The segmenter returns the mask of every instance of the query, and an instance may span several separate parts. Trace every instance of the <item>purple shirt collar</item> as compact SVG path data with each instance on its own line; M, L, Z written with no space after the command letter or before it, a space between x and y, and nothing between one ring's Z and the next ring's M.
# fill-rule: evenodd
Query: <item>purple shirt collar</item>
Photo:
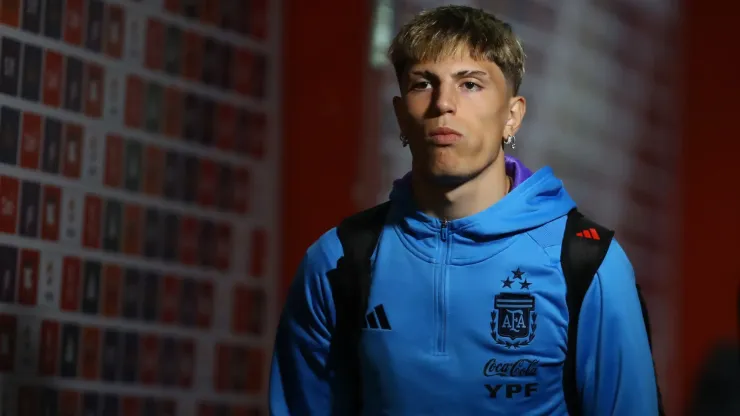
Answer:
M512 189L516 188L519 185L527 179L533 174L520 160L511 156L505 155L505 170L507 175L512 178Z
M531 176L533 175L533 172L526 167L520 160L514 157L506 155L505 158L505 169L506 173L512 180L512 190L518 186ZM412 173L409 171L406 175L394 181L393 188L389 198L394 199L406 195L410 197L411 177ZM404 189L409 191L404 191Z

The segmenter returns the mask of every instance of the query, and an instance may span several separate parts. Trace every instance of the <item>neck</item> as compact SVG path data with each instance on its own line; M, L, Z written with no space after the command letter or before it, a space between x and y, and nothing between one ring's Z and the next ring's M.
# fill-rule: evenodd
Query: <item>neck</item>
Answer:
M412 174L412 184L414 197L422 212L435 217L450 220L466 217L485 210L500 200L510 191L511 181L506 174L504 156L502 151L494 162L474 177L457 186L446 186L438 184L423 175Z

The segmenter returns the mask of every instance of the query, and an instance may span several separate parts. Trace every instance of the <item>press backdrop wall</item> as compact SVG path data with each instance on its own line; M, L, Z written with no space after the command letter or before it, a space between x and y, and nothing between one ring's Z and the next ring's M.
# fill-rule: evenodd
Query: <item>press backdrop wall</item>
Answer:
M261 415L274 316L277 236L277 196L275 181L279 176L277 84L279 48L279 5L276 1L118 0L4 0L0 9L0 405L4 415L56 414L147 415Z

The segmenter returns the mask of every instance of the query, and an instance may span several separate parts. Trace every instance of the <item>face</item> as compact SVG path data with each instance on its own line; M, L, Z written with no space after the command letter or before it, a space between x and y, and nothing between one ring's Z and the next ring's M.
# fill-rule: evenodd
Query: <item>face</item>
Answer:
M474 177L493 164L498 157L502 157L501 147L503 138L516 133L526 110L525 100L521 97L512 97L511 91L500 68L494 62L475 60L466 52L436 62L424 62L413 65L408 69L401 83L402 97L394 97L394 108L402 134L408 139L412 155L414 172L443 183L461 183Z

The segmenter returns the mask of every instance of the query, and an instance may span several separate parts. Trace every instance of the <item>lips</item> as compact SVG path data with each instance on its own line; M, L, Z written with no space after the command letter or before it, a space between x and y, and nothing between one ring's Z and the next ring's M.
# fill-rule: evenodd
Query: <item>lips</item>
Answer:
M434 129L429 133L430 136L447 135L454 135L461 136L463 135L459 132L451 128L447 127L438 127Z
M447 127L439 127L432 130L429 134L430 139L434 144L441 145L448 145L453 144L459 141L463 138L462 134L455 130Z

